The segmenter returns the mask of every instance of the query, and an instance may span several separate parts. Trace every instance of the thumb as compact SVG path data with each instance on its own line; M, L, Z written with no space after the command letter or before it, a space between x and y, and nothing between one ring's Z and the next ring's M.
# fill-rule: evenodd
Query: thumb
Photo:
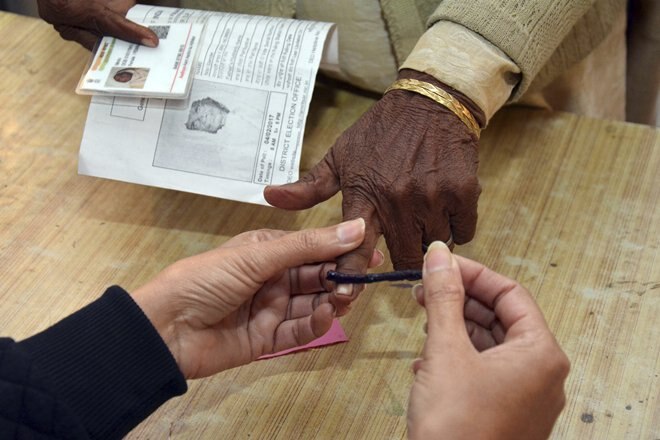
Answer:
M471 343L465 327L464 310L465 292L457 259L452 254L446 244L441 241L435 241L429 247L424 259L423 274L424 300L428 323L428 332L427 349L434 351L446 351L449 347Z
M356 248L362 243L365 233L365 223L362 217L330 227L304 230L288 234L282 237L255 245L255 252L251 253L251 263L262 276L264 281L285 269L300 266L306 264L333 260L338 256Z
M313 167L307 174L297 181L293 183L276 186L267 186L264 191L264 197L269 204L282 209L295 210L306 209L315 205L328 199L338 192L340 188L338 179L333 169L330 153L328 153L325 158Z
M101 11L100 18L96 21L99 31L104 35L109 35L130 42L144 45L150 47L157 47L159 41L158 36L150 29L133 22L129 20L122 15L106 7Z

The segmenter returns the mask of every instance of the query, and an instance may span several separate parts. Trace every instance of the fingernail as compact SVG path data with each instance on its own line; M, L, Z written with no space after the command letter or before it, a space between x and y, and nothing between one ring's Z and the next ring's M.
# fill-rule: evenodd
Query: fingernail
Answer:
M151 39L145 38L141 40L141 44L145 46L153 48L157 47L157 43L153 40Z
M451 260L452 256L450 250L443 241L434 241L429 247L424 260L424 270L429 273L442 270L445 270L451 267Z
M344 222L338 225L337 232L337 236L341 244L349 244L362 239L364 235L365 227L365 221L361 218L353 220Z
M384 254L380 250L376 250L375 252L378 256L378 263L376 267L377 267L383 264L385 260L385 258Z
M414 299L419 302L421 297L422 299L423 297L423 285L421 284L415 284L412 289L411 293L412 293L413 300Z
M338 286L337 284L335 291L337 295L341 295L350 296L352 293L352 288L353 286L349 284L339 284Z

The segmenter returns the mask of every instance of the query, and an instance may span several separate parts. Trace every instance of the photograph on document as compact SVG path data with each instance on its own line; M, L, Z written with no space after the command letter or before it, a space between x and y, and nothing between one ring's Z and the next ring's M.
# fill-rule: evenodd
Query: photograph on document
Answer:
M241 181L252 181L259 146L261 130L267 103L268 92L264 91L200 80L194 80L188 100L168 100L164 112L157 143L153 165L157 167Z
M144 88L150 69L139 67L121 68L123 67L113 67L111 70L105 85L106 87L123 88L129 88L140 89Z

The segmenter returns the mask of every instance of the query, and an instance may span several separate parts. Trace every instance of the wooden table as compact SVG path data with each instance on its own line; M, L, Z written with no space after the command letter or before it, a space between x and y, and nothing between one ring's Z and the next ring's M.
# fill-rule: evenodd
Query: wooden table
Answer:
M522 282L532 291L574 366L567 382L568 403L552 435L558 439L660 439L660 253L660 132L648 127L524 109L508 109L497 116L482 138L480 176L483 187L477 236L473 242L456 250ZM109 285L115 282L129 289L139 286L171 261L215 247L239 232L259 228L300 229L340 221L339 197L310 210L298 213L76 175L77 155L89 100L72 92L89 54L72 43L63 42L51 28L40 21L2 13L0 17L0 114L0 332L20 340L50 325L97 297ZM348 343L256 363L191 383L187 395L169 402L130 434L130 438L290 439L405 438L407 398L412 377L410 365L422 348L424 315L404 287L380 286L367 290L342 322L352 341ZM374 102L371 98L318 86L308 121L303 162L305 170L318 160L336 136Z

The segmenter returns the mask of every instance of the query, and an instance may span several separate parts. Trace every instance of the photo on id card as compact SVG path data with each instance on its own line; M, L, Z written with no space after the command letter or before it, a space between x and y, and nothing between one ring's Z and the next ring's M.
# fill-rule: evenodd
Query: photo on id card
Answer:
M148 27L159 36L159 44L156 49L106 36L101 39L75 91L80 94L102 94L106 95L182 99L187 96L195 71L197 50L205 25L197 23L178 23L163 25L149 25Z

